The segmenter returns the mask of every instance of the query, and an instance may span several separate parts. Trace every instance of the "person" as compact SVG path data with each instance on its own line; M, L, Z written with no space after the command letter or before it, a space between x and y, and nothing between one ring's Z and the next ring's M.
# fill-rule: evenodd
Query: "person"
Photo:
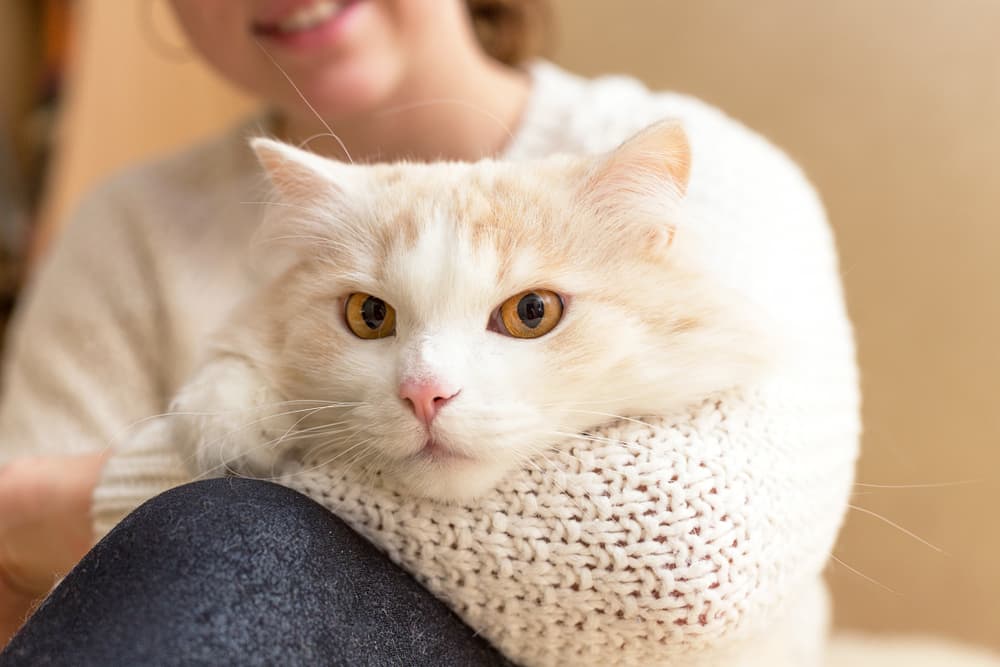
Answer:
M242 202L253 201L261 179L245 139L266 132L334 158L354 161L520 159L560 152L606 151L643 126L668 114L685 117L695 151L714 142L736 141L780 172L784 191L812 202L812 190L793 164L748 131L706 106L682 96L655 94L624 76L587 82L535 57L548 12L540 0L250 0L222 3L170 0L177 18L198 54L224 77L261 100L264 112L202 146L120 175L90 195L34 280L15 321L7 355L0 423L0 526L0 642L13 634L33 605L83 557L80 564L17 635L3 658L26 665L34 655L60 655L66 664L96 664L125 655L147 664L246 662L314 663L316 646L331 664L502 664L502 658L422 593L411 579L400 579L384 556L351 543L357 566L337 574L329 540L292 550L295 568L274 554L277 546L301 540L302 532L275 531L276 540L265 541L278 516L337 542L349 544L351 532L274 485L239 487L253 507L243 519L223 510L233 487L209 483L186 487L167 451L130 451L122 434L162 410L193 367L199 344L252 285L238 249L248 244L256 218ZM278 593L253 611L236 611L247 589L289 579L284 595L320 588L323 580L372 584L346 601L328 585L303 605L321 620L341 619L343 642L333 645L319 623L291 630L287 598ZM231 550L261 555L261 569L234 588L214 564ZM389 622L375 632L380 607L359 609L360 622L342 620L361 596L385 600L391 590L405 591L397 604L384 605ZM836 286L823 301L839 337L838 350L850 357L850 335ZM167 515L186 546L164 547L156 529ZM414 609L433 631L422 637L408 635ZM179 562L186 573L205 568L183 591L175 591ZM154 495L85 557L95 538ZM205 639L204 625L214 623L213 632L233 639L213 644ZM211 611L191 602L209 590L217 604ZM299 582L300 565L316 560L318 570ZM192 507L220 509L199 524ZM835 266L829 262L817 270L836 285ZM850 434L842 445L844 461L854 461ZM364 659L378 645L390 647L382 658Z

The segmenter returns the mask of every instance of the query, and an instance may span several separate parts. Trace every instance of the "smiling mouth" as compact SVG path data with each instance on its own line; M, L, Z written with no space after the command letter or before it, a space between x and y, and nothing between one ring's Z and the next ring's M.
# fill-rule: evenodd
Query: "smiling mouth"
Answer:
M274 37L294 35L307 32L321 26L335 18L359 0L318 0L301 7L279 19L271 21L254 21L252 28L255 35L267 37Z

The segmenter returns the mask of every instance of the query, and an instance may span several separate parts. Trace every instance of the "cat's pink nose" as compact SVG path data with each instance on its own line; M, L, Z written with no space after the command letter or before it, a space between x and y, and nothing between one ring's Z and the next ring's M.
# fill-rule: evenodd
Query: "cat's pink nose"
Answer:
M400 397L409 404L414 413L420 421L429 426L440 409L461 391L438 381L426 381L404 380L400 386Z

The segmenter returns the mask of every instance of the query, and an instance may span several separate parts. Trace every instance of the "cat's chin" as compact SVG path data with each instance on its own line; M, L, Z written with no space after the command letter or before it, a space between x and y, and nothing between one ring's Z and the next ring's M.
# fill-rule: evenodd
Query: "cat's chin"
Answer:
M491 491L509 471L509 467L463 457L434 458L422 456L423 460L401 463L390 471L386 471L391 481L401 492L443 502L458 503L471 501Z

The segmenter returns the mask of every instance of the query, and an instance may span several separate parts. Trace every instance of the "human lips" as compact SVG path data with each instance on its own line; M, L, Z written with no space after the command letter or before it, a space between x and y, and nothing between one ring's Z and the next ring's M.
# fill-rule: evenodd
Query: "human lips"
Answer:
M294 1L292 2L276 3L252 21L252 30L255 35L265 37L289 37L315 30L334 21L359 0L313 0L309 2Z

